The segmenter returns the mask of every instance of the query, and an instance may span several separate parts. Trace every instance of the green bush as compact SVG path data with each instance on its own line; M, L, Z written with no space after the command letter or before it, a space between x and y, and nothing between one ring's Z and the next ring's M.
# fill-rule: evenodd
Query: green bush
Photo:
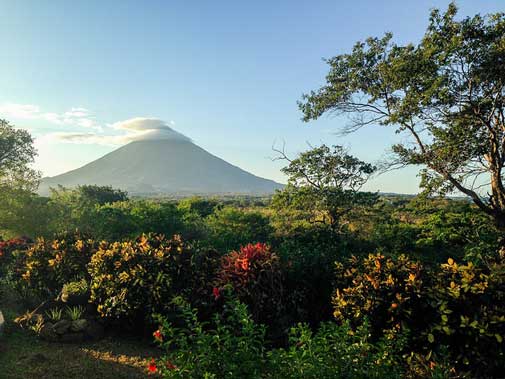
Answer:
M364 378L402 378L401 352L404 346L405 340L401 335L394 339L385 338L373 344L370 339L370 335L366 322L354 331L348 324L338 325L333 322L321 323L317 332L313 332L306 324L300 324L290 330L289 348L269 351L269 374L265 376L269 378L318 379L347 378L351 379Z
M341 236L337 236L329 226L322 224L304 224L290 230L288 234L278 237L275 246L275 250L281 260L284 274L284 284L288 317L295 322L308 322L315 326L318 322L331 320L332 316L331 298L333 293L334 271L334 262L345 254L345 246Z
M178 235L169 240L161 235L143 235L134 241L118 242L109 244L102 243L98 251L94 254L88 267L91 278L91 296L90 300L96 304L98 313L106 319L130 322L139 320L150 322L153 314L158 313L165 314L170 312L171 308L168 300L177 295L183 294L193 299L200 299L199 305L212 302L212 285L209 276L213 275L212 262L217 261L212 252L195 250L190 246L183 242Z
M160 329L155 333L155 337L165 350L166 356L159 361L157 365L153 362L150 366L150 372L159 371L166 378L248 378L255 379L261 377L265 361L265 328L255 324L248 312L245 305L234 300L227 303L224 308L222 314L215 314L210 325L199 321L196 310L181 298L175 298L174 302L183 316L183 327L177 327L161 319Z
M148 200L129 200L96 206L93 211L93 218L89 225L89 230L98 238L110 241L117 241L129 238L133 238L144 233L156 233L168 235L172 235L180 233L183 229L183 225L180 213L175 204L168 202L156 202Z
M285 379L379 378L401 378L404 368L400 354L403 349L405 340L402 336L392 339L384 339L372 344L366 324L354 331L346 324L340 326L331 322L323 323L318 331L314 332L306 325L301 324L291 329L288 348L271 349L265 339L265 328L255 323L244 304L232 299L225 303L222 313L216 313L210 323L200 322L196 310L179 297L173 300L182 314L182 326L176 326L160 317L160 328L152 334L165 351L165 356L158 360L152 360L147 369L152 373L157 373L166 378L247 378Z
M262 242L269 241L272 230L270 223L269 218L259 211L247 211L232 207L224 207L206 218L206 222L208 233L208 244L213 247L224 253L238 248L243 245L253 242Z

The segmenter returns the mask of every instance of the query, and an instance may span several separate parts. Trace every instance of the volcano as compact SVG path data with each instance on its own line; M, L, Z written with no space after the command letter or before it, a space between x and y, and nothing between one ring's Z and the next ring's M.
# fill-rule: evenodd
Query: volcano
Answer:
M256 195L273 193L276 189L280 189L284 185L254 175L215 156L185 138L133 141L82 167L57 176L43 179L39 188L39 194L47 195L51 187L55 188L59 185L70 188L80 185L106 185L127 191L131 194L138 195L163 194L180 194L184 195L199 194L247 194Z

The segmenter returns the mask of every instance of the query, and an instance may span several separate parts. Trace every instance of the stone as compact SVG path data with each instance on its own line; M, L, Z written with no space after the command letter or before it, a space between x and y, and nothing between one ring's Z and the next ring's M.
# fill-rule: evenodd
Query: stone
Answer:
M66 333L70 328L72 323L68 320L61 320L54 324L53 328L56 334L62 335Z
M95 321L88 321L88 324L85 330L86 335L90 337L92 339L97 340L102 339L105 333L104 329L102 325Z
M61 335L60 341L63 343L80 343L84 341L84 333L78 332L76 333L68 333Z
M71 331L76 332L82 332L87 328L88 324L88 323L86 319L77 319L79 320L72 321L72 323L70 329Z
M53 342L58 340L59 336L58 335L55 331L54 328L54 324L50 323L52 322L46 322L41 328L39 332L39 336L44 340Z
M5 322L2 312L0 310L0 338L3 334Z

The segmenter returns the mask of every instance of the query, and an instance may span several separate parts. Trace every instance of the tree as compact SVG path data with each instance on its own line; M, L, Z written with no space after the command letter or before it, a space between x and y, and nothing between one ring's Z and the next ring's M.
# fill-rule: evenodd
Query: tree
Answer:
M33 139L27 131L15 128L5 120L0 119L0 234L7 232L8 235L15 234L27 234L44 232L46 223L44 211L45 207L44 201L39 201L33 192L38 186L39 173L28 166L34 161L36 153L33 143Z
M36 151L33 145L33 140L30 134L25 130L19 129L15 129L10 123L5 120L0 119L0 186L13 185L30 190L36 189L38 182L39 174L28 166L33 162L36 155Z
M329 147L323 144L300 154L296 159L291 159L281 150L275 150L280 154L279 159L288 161L289 165L283 168L282 172L288 176L288 184L285 189L277 193L273 201L274 205L278 208L284 208L289 207L308 211L313 222L323 222L329 224L334 231L341 227L341 218L356 206L373 204L377 199L377 194L360 191L361 187L365 184L371 174L375 171L376 167L348 154L346 150L340 146Z
M421 185L426 193L444 195L457 190L470 197L480 209L493 218L497 228L505 233L505 187L503 181L503 167L505 163L505 13L499 13L483 17L479 15L456 21L457 7L451 3L443 15L439 10L432 11L425 35L418 44L399 45L393 42L390 32L381 38L370 38L355 45L351 53L339 55L327 60L330 67L324 87L304 95L299 105L305 121L314 120L327 113L344 114L350 116L351 123L345 131L349 132L370 124L377 124L391 126L411 137L409 143L393 145L395 159L391 166L421 165Z

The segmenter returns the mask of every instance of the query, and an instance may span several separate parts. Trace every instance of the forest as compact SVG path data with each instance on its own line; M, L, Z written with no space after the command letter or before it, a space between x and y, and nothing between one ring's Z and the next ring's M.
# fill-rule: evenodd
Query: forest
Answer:
M75 188L54 187L49 197L36 194L40 174L30 168L36 153L30 133L2 120L0 124L0 308L7 322L0 340L0 376L6 378L73 377L257 378L499 378L505 371L505 189L501 175L505 158L505 14L458 19L454 3L444 12L433 10L425 36L418 45L395 45L390 34L357 43L351 52L328 60L329 71L324 86L303 96L298 105L306 122L330 113L352 116L347 133L374 123L406 135L410 142L392 147L396 155L387 169L409 165L420 167L421 193L415 196L375 193L362 190L368 179L387 168L362 161L342 146L321 144L290 158L283 150L275 151L283 162L288 185L271 196L210 196L141 198L109 186L81 185Z

